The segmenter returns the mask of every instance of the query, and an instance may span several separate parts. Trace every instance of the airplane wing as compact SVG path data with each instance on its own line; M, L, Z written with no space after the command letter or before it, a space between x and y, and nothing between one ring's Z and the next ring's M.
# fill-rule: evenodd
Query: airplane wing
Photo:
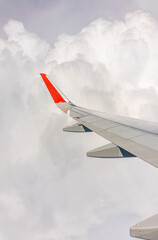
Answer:
M88 132L92 131L110 141L112 143L101 147L88 152L86 156L93 157L113 158L130 157L138 157L142 159L153 166L158 167L158 123L131 118L124 117L112 115L82 108L74 104L56 87L54 83L52 84L49 78L46 74L42 73L40 74L50 93L53 99L56 104L63 112L67 114L79 123L67 127L62 130L69 132Z
M140 239L157 240L158 238L158 214L156 215L151 217L137 224L130 228L130 235L133 237L140 238Z

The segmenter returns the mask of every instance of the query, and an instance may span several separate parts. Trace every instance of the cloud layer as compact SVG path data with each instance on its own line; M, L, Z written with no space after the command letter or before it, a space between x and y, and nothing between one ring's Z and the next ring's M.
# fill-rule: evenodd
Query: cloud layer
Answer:
M144 218L156 213L158 200L155 184L158 180L157 170L138 159L124 160L87 159L84 154L92 148L102 145L107 142L94 134L76 135L63 133L61 129L72 121L55 107L39 76L39 72L46 72L54 78L57 84L74 103L94 109L122 115L138 117L151 120L157 120L158 116L157 104L158 96L158 75L157 71L158 55L158 22L149 13L141 11L126 14L124 21L117 21L111 22L104 19L99 19L93 22L75 35L61 34L53 47L33 33L26 30L22 23L11 19L4 27L6 39L0 39L0 86L0 130L1 134L0 143L1 149L0 168L0 239L5 240L15 239L46 240L63 240L112 239L129 239L129 227Z

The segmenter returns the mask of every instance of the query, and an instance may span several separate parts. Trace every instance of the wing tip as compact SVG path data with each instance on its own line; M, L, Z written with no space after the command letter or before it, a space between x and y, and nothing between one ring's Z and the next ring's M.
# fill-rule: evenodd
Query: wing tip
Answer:
M52 97L55 103L66 102L65 98L64 97L57 88L54 84L52 84L47 75L48 74L42 73L40 73L41 76L44 82Z
M45 80L44 79L48 78L47 74L43 73L40 73L40 75L45 83Z

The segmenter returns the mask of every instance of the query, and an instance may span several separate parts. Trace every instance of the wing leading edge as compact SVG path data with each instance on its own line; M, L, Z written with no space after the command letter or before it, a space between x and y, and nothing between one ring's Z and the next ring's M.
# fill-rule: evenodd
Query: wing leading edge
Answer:
M59 108L79 123L72 126L66 127L65 131L78 132L87 132L92 131L105 138L114 144L110 146L104 146L99 149L91 150L92 154L88 153L87 155L93 157L132 157L136 156L142 159L152 165L158 168L158 123L129 118L102 113L94 111L79 107L70 102L60 90L56 87L54 83L52 84L47 75L42 73L41 76L47 87L54 101Z

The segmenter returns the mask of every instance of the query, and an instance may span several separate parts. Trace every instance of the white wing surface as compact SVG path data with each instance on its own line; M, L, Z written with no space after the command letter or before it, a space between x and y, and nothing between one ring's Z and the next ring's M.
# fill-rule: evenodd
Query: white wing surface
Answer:
M79 123L65 128L64 127L64 131L77 132L85 132L92 131L108 140L112 143L91 151L87 153L87 156L94 157L103 157L107 158L122 157L138 157L142 159L152 165L158 168L158 123L129 118L102 113L94 111L79 107L70 102L58 88L53 84L51 82L46 74L42 73L41 76L47 87L54 101L60 109L78 122Z
M156 215L151 217L137 224L130 228L130 235L133 237L140 238L140 239L157 240L158 238L158 214Z

